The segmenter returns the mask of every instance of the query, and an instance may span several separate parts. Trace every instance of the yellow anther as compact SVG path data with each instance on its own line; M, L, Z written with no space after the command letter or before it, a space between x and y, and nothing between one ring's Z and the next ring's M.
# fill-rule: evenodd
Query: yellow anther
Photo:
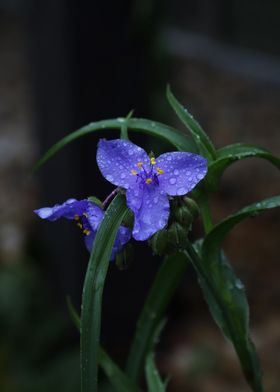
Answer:
M77 225L81 230L83 227L81 223L77 223Z
M137 175L137 172L135 170L131 170L131 172L133 175Z
M87 229L83 230L83 233L88 236L90 234L90 230L85 230Z
M74 220L78 221L79 220L79 216L77 214L74 216Z
M145 182L147 183L145 184L150 184L152 182L152 178L147 178Z
M84 211L83 216L86 216L84 217L88 218L87 212L86 214Z
M150 159L150 163L153 165L157 164L156 163L156 159L153 157L151 158Z
M156 170L158 175L165 173L164 172L161 168L157 167Z
M137 165L138 167L142 167L143 163L144 162L138 162Z

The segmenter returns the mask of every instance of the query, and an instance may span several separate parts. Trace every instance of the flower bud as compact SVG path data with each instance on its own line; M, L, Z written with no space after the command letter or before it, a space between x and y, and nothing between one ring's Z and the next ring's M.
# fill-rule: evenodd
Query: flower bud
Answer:
M168 235L167 230L163 229L155 233L149 241L149 243L152 248L154 254L159 255L165 255L163 254L167 253L168 247Z
M182 199L184 205L188 208L189 212L192 214L193 218L193 221L199 214L199 207L195 201L195 200L192 199L186 196Z
M168 230L168 240L169 250L171 251L184 250L187 244L188 228L184 228L180 223L176 222L172 223Z

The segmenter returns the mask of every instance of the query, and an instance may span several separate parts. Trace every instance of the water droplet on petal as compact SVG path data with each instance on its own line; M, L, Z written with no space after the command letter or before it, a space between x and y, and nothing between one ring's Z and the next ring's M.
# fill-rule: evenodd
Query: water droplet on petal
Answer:
M186 188L182 187L180 188L178 188L177 193L177 195L183 195L187 193L187 192Z
M121 177L120 175L121 179L124 179L126 177L125 173L121 173Z
M129 150L128 153L130 156L133 155L133 151L131 150Z
M204 175L202 173L198 173L200 174L197 174L197 179L200 180L204 178Z
M171 160L171 156L169 154L166 159L169 161Z
M107 175L106 178L109 182L112 182L114 180L113 176L109 175Z
M153 201L156 205L158 202L158 196L156 196L153 198Z
M179 170L175 169L173 173L175 175L179 175Z
M173 177L169 179L169 183L172 185L173 185L177 182L176 178L173 178Z

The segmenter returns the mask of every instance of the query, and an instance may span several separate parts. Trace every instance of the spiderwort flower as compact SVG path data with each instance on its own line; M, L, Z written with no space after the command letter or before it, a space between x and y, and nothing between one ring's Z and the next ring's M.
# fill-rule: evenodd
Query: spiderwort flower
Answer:
M79 201L75 199L69 199L61 205L57 204L52 207L45 207L34 211L40 218L49 220L51 222L63 217L70 220L75 220L85 236L84 238L85 244L89 252L91 251L95 236L104 215L104 211L94 203L86 199ZM130 229L120 225L112 251L111 260L115 258L116 253L120 251L123 246L130 240L131 234Z
M168 196L181 196L186 194L191 191L206 174L207 170L207 161L199 155L186 152L172 152L163 154L156 158L150 158L144 150L136 145L129 141L118 139L109 141L102 139L98 143L97 158L97 162L103 176L110 182L115 185L126 189L127 206L134 212L134 225L132 235L137 240L146 240L156 232L164 227L167 223L170 209Z

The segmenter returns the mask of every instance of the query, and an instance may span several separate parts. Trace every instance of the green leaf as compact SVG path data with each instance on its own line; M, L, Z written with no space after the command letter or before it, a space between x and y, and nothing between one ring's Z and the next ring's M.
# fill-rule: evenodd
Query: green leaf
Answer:
M88 266L83 289L81 320L81 392L97 392L97 378L98 352L100 333L102 299L103 289L113 245L116 237L117 231L128 210L126 206L124 196L119 194L115 198L110 205L104 215L104 218L96 235Z
M230 230L238 223L244 219L248 217L253 217L266 210L278 207L280 206L280 196L274 196L274 197L266 199L248 206L242 209L236 213L229 216L218 224L209 232L204 241L202 248L202 252L203 258L210 254L213 261L214 262L219 254L219 250L222 242Z
M268 209L275 208L280 206L280 196L276 196L246 207L234 214L228 217L214 227L208 234L202 244L201 251L201 259L192 255L193 264L198 274L201 287L214 319L225 335L230 339L234 346L240 361L245 376L254 391L262 391L261 372L254 346L249 335L249 310L247 301L242 282L237 278L224 254L219 251L223 240L230 230L238 223L247 217L254 216Z
M270 162L275 166L280 169L280 159L272 154L268 151L264 149L257 146L246 144L239 143L237 144L229 145L218 150L216 160L210 163L208 169L208 173L206 179L206 183L210 190L216 190L218 187L220 178L222 175L225 169L235 162L242 159L253 157L262 158Z
M179 252L165 258L158 272L146 299L144 306L137 323L136 330L127 360L127 373L131 379L137 381L141 375L145 359L153 344L153 336L166 309L182 277L187 265L187 258L184 253L179 253Z
M154 360L154 356L152 352L150 352L147 357L146 361L145 370L148 387L148 392L165 392L166 390L166 385L161 379L155 364Z
M190 245L186 252L187 253L198 275L200 285L212 316L223 333L232 343L237 353L244 376L254 392L263 392L262 381L262 375L257 355L253 344L249 335L249 313L247 300L242 283L235 275L228 261L222 252L216 259L212 253L206 254L203 259Z
M228 217L211 229L202 244L201 251L201 259L194 254L189 255L198 274L200 284L212 315L218 325L227 338L232 342L239 358L243 372L247 380L253 391L259 392L263 390L261 370L255 349L250 337L249 330L249 309L246 296L242 282L238 279L224 254L220 252L222 242L230 230L238 223L248 217L254 216L268 209L275 208L280 206L280 196L276 196L246 207L234 214Z
M171 91L170 87L167 85L167 97L168 101L175 112L184 125L185 125L191 134L198 148L199 153L205 157L210 162L215 158L216 154L215 149L209 137L204 131L199 124L187 110L187 109L183 107L175 97Z
M125 374L116 364L105 351L105 350L99 347L99 351L98 358L99 364L117 392L140 392L140 390ZM72 320L79 331L80 331L80 319L78 314L71 301L70 297L67 296L67 306Z
M105 351L101 348L99 348L99 363L103 370L106 375L110 381L116 392L140 392L140 388L134 384L134 382L129 379L126 375L111 359Z
M129 119L123 118L116 119L110 119L91 123L69 134L51 147L36 164L33 169L35 173L43 164L64 147L70 143L82 137L97 131L103 131L106 129L114 129L118 130L122 129L124 123L129 131L142 132L162 139L174 146L177 150L195 152L196 150L194 143L186 136L175 129L164 124L146 119L130 118Z

